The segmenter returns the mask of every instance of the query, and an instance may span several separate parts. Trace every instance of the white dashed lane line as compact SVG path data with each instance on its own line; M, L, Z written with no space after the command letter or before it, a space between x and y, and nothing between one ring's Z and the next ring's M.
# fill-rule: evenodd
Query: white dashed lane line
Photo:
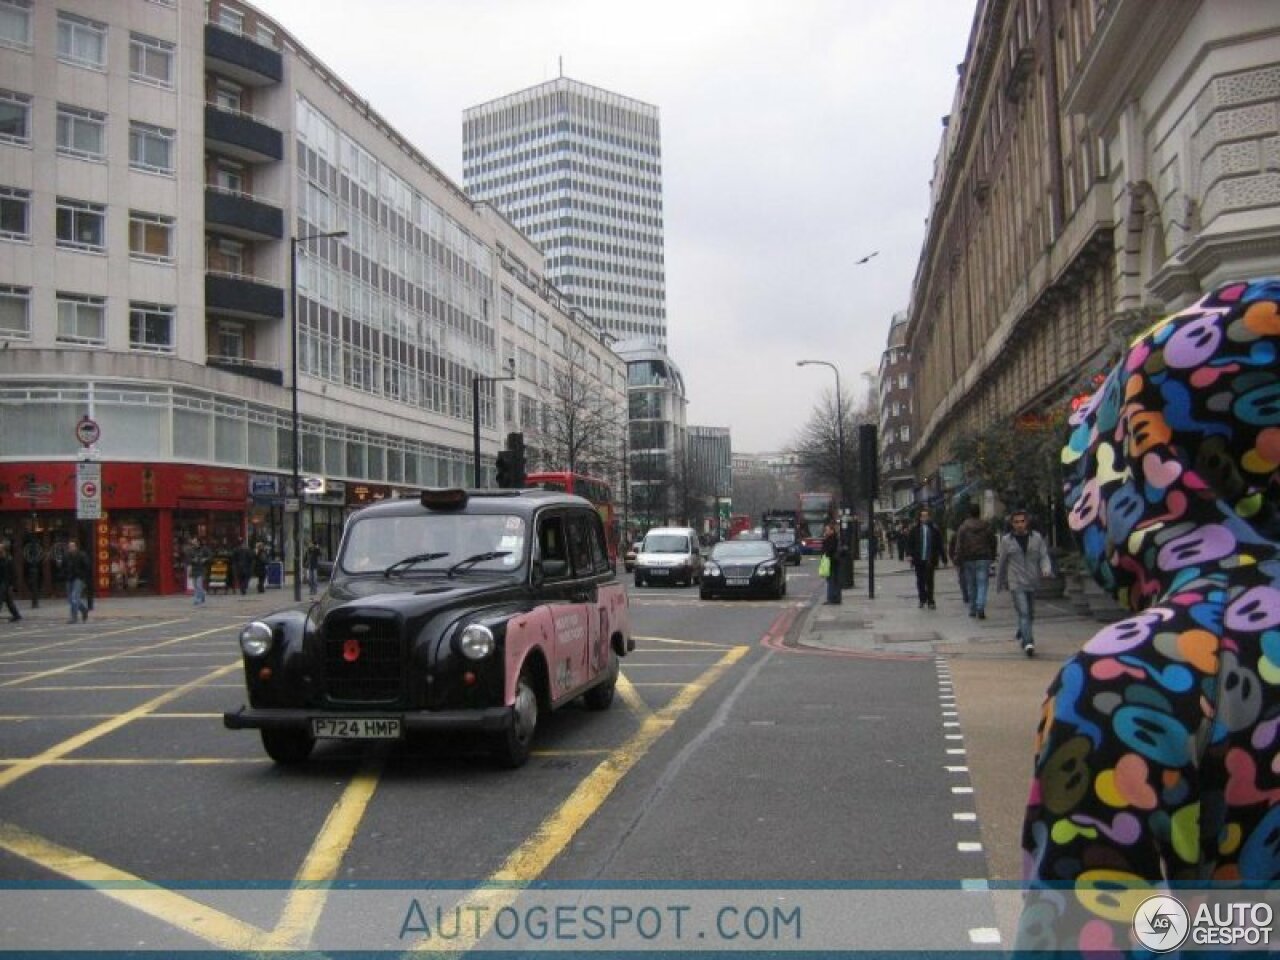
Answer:
M965 782L953 784L950 789L957 802L964 804L964 809L952 810L952 821L965 837L972 837L978 829L978 818L972 807L973 787L968 783L969 765L955 762L955 758L965 756L966 751L962 744L963 738L949 665L944 658L936 658L935 663L937 675L940 722L943 729L944 749L944 771ZM997 946L1001 944L1001 933L994 925L968 928L968 940L972 945ZM959 853L984 855L984 846L978 839L956 839L956 849ZM976 878L962 881L962 888L977 892L989 890L989 885L985 879Z

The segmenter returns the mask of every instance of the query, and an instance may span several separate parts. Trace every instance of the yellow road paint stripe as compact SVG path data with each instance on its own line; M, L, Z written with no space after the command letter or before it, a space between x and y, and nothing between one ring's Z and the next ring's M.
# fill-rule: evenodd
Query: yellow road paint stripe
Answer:
M336 878L343 857L349 848L376 789L386 761L387 752L384 747L371 750L327 817L298 873L281 916L266 945L266 950L302 949L308 942L321 917L329 892L327 887L300 887L296 884L324 884Z
M11 824L0 822L0 849L37 864L52 872L81 883L124 883L128 886L97 888L99 893L225 950L239 951L251 949L264 938L265 932L256 927L206 905L148 883L133 875L66 847L56 844Z
M199 687L206 682L241 668L241 662L237 660L146 702L114 717L58 744L30 759L19 763L0 773L0 790L53 760L57 760L151 712L156 708L172 701Z
M88 666L117 659L123 655L122 652L93 658L27 676L0 684L0 687L8 687L73 671ZM127 648L130 653L158 649L228 629L226 625L207 630L174 638L147 646Z
M651 714L651 710L638 693L630 680L624 675L619 675L616 688L616 693L633 713L643 718Z
M131 627L108 631L103 633L84 634L71 639L67 639L52 643L29 647L14 651L0 652L0 659L23 653L40 652L91 640L95 643L104 638L115 636L153 627L166 626L184 622L184 618L172 620L152 623L146 623ZM62 636L64 632L58 631L57 636Z
M542 874L588 820L602 805L623 777L674 724L679 717L733 664L747 654L749 646L738 646L728 651L693 682L689 684L666 706L643 721L639 730L584 778L570 795L507 860L489 879L488 883L527 884ZM519 898L521 889L484 887L465 898L469 907L481 904L491 907L483 916L490 917ZM450 940L427 938L413 945L414 951L432 951L454 955L467 951L489 930L485 923L476 936Z

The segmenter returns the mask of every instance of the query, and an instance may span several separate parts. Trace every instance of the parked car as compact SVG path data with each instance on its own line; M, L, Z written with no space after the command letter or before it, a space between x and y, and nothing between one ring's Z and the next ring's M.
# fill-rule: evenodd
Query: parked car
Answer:
M660 527L651 529L646 533L635 561L634 574L636 587L640 587L653 582L691 585L701 580L703 563L697 532L691 528L679 527Z
M327 590L309 610L287 609L244 626L240 636L249 704L223 714L228 729L259 729L266 753L280 765L304 762L318 739L381 740L469 731L487 737L494 757L511 768L527 761L541 714L581 697L589 709L606 710L614 698L620 658L634 648L626 592L611 562L599 513L583 498L538 489L477 491L431 489L416 499L389 500L362 509L348 520Z
M635 541L629 546L624 555L624 566L626 572L632 572L638 554L641 546L641 541Z
M768 539L726 541L715 545L705 563L700 590L701 599L710 599L716 596L762 596L780 598L786 595L787 581L785 566L774 545Z
M798 566L802 561L802 549L794 530L788 529L776 528L768 532L768 539L775 547L786 563Z

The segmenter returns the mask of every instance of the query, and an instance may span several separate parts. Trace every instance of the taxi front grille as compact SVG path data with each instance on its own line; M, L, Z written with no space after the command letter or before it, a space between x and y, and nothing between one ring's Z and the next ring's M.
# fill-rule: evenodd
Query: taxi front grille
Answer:
M370 705L395 703L402 697L404 655L398 620L389 619L358 618L327 623L323 634L324 696L331 703Z

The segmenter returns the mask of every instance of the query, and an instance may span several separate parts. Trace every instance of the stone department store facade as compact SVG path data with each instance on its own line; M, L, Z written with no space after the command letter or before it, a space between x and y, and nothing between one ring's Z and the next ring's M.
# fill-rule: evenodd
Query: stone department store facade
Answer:
M928 234L914 280L907 336L917 394L913 465L922 490L936 494L956 436L1018 419L1050 420L1115 360L1132 335L1226 279L1280 273L1280 4L1175 0L980 0L934 172Z

